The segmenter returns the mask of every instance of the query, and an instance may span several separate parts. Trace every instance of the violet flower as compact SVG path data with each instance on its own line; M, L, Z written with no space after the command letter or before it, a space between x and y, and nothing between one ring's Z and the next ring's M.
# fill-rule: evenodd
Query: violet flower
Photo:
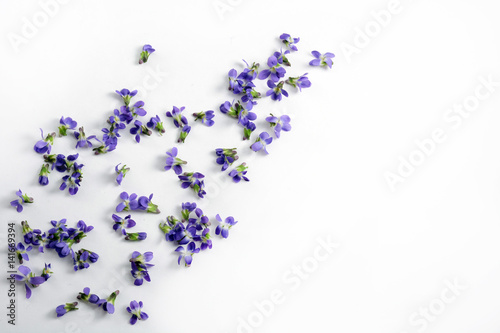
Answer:
M92 144L90 140L95 139L98 141L95 135L92 135L88 137L87 138L83 127L80 127L78 132L74 131L74 135L77 140L77 144L76 144L75 148L83 148L92 147Z
M20 264L23 264L24 260L29 261L29 257L27 252L31 251L32 250L32 246L30 245L27 247L24 246L23 243L19 242L16 247L16 255Z
M70 195L74 195L78 192L80 184L82 177L80 172L75 172L70 175L65 175L67 176L62 177L63 182L61 184L59 188L62 191L68 188L68 191Z
M146 252L143 254L137 251L134 251L130 260L132 269L131 273L135 280L134 283L137 287L143 284L143 280L149 282L151 281L148 270L149 268L155 266L149 263L153 258L153 252Z
M277 82L286 74L286 70L282 67L278 60L279 59L275 56L273 55L268 58L267 64L269 68L261 71L257 77L261 80L267 79L269 76L271 81L276 82Z
M279 64L282 64L286 66L291 66L291 64L286 56L287 54L291 54L289 50L285 50L284 53L281 49L281 51L277 51L273 54L277 59Z
M147 233L145 232L139 232L137 233L126 233L126 235L125 240L132 241L141 241L147 238Z
M267 154L268 154L266 147L270 144L272 143L273 139L267 132L262 132L256 140L251 146L250 148L254 151L256 152L262 150Z
M196 194L201 198L203 198L206 193L204 189L205 185L203 180L202 180L205 176L202 174L198 172L184 172L183 174L178 176L178 177L181 182L181 187L185 189L189 187L193 189Z
M143 125L141 121L137 120L135 120L134 123L134 128L133 126L130 130L131 135L135 135L135 139L137 143L140 143L140 135L144 135L149 136L152 134L151 130L148 129L147 126Z
M300 92L302 89L303 88L307 88L311 87L311 83L307 77L308 73L306 73L301 76L297 77L289 77L285 82L290 85L294 87L299 89Z
M65 136L67 136L67 130L69 129L74 131L77 126L77 122L75 121L70 117L63 118L65 117L63 115L60 120L61 127L60 125L58 128L60 137Z
M147 62L149 57L155 50L151 45L147 44L145 44L142 49L142 51L140 55L139 64L142 64Z
M74 311L79 309L76 307L78 304L78 302L74 302L72 303L68 303L61 305L57 306L56 311L57 317L61 317L62 316L69 312Z
M99 305L97 306L102 306L103 310L107 312L108 314L112 314L116 311L115 310L114 304L117 296L118 296L119 292L119 290L114 291L116 292L111 293L109 297L105 299L100 299L97 304Z
M50 172L49 168L49 164L42 164L42 165L41 169L39 173L39 177L38 181L40 185L44 186L48 185L49 181L48 177L47 177Z
M247 140L250 139L251 135L256 128L256 126L254 122L248 121L244 127L244 135L243 140Z
M242 61L245 62L245 63L247 67L238 75L238 78L246 81L249 82L253 81L257 76L258 75L259 63L255 63L255 62L251 65L250 65L244 60Z
M88 302L92 304L98 304L100 300L99 296L98 296L95 294L90 294L90 288L86 287L82 290L84 291L78 294L77 299Z
M23 274L24 275L16 274L11 274L11 276L15 278L17 281L21 281L25 283L26 295L27 300L31 297L32 293L31 288L35 288L46 281L43 276L36 276L32 273L30 268L26 266L22 265L21 264L18 268L19 272Z
M200 122L208 127L210 127L214 125L214 120L212 120L214 117L214 111L210 110L209 111L203 112L204 111L197 113L193 113L194 118L195 116L195 121L200 120L202 121Z
M298 50L295 44L297 44L300 40L300 38L293 38L288 34L284 33L279 37L285 45L293 51L298 51Z
M234 179L232 180L236 183L240 182L242 179L246 181L250 181L249 180L246 176L248 167L247 168L246 163L242 163L230 172L228 175Z
M229 83L228 90L232 91L235 94L240 94L243 90L243 82L242 80L238 78L238 74L236 70L235 69L231 69L228 73L228 77Z
M116 89L116 93L121 96L126 107L127 106L128 106L132 97L133 97L137 94L137 90L130 91L127 89L123 89L119 91L117 90Z
M131 215L127 215L125 218L121 218L121 217L115 214L112 214L112 218L114 221L113 229L122 233L123 236L126 236L127 233L125 228L130 228L135 227L136 223L135 221L131 219Z
M43 130L41 129L40 128L42 140L39 140L34 146L34 151L40 154L44 154L46 153L50 154L51 148L54 142L54 139L56 135L55 133L49 133L44 139Z
M43 270L41 275L45 280L46 281L50 278L53 273L51 270L51 265L50 263L48 264L45 263L45 266Z
M147 122L147 127L154 129L161 135L166 132L164 128L163 122L161 120L157 114L155 117L151 117L150 121Z
M173 122L174 124L177 128L181 128L181 130L178 141L180 144L180 142L184 143L185 140L191 129L192 128L188 125L188 121L186 117L182 115L182 111L183 112L185 108L183 105L180 109L175 106L173 106L173 108L172 112L166 112L166 116L170 118L173 118Z
M123 179L127 173L129 170L130 172L130 168L127 168L126 165L123 165L120 169L119 167L121 163L119 163L119 164L115 166L115 171L118 175L116 179L116 183L117 181L118 185L121 185Z
M32 203L34 202L33 198L28 196L27 194L23 194L21 190L17 190L16 194L19 198L10 202L10 205L14 207L19 213L23 211L23 204L26 203Z
M309 65L314 66L319 66L324 67L329 66L327 67L332 68L333 63L332 59L336 56L332 53L328 52L322 55L320 52L316 51L312 51L311 54L316 58L309 62Z
M180 253L179 254L178 259L178 264L180 265L182 259L184 259L185 265L187 268L191 265L193 257L193 255L200 252L200 248L196 248L196 244L194 242L190 242L186 247L182 246L177 247L175 251Z
M238 223L237 220L236 222L232 216L227 217L223 222L219 214L218 215L217 213L216 218L219 223L215 231L216 235L220 235L224 238L227 238L229 234L229 229L230 231L231 227Z
M232 163L238 159L237 152L236 148L216 148L215 151L217 156L216 163L220 165L222 165L221 171L225 171Z
M270 123L271 128L274 128L274 132L276 136L276 138L280 138L280 134L282 130L287 132L291 130L291 126L290 124L291 118L287 115L283 115L279 118L272 115L271 113L271 116L266 118L266 122Z
M135 210L143 210L149 213L153 213L157 214L161 212L158 209L158 205L154 204L151 200L153 196L151 193L149 197L143 196L138 197L137 194L133 193L129 196L127 192L121 192L120 197L123 201L116 208L116 212Z
M179 175L182 173L182 166L183 164L187 164L187 162L177 157L178 153L178 148L174 147L165 153L169 156L166 159L166 164L164 168L167 171L171 169L173 169L176 174Z
M281 101L283 95L288 98L288 93L287 91L283 89L284 81L281 81L276 85L273 81L269 80L267 82L268 88L272 88L266 92L266 96L271 96L271 99L277 101Z
M133 315L130 319L130 324L133 325L138 321L136 320L145 320L149 319L147 313L143 312L142 313L143 302L141 301L138 302L134 300L130 302L130 306L128 308L127 306L127 311Z

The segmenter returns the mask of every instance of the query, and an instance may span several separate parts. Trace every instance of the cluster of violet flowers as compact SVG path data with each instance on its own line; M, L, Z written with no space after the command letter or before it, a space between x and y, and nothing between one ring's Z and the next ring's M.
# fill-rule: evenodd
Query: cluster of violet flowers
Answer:
M25 261L29 261L29 257L28 253L34 248L43 253L45 249L51 249L55 251L61 259L70 256L73 260L74 270L76 271L88 268L99 259L99 255L92 251L82 248L75 251L73 248L74 244L78 244L93 228L93 226L89 226L82 220L77 222L76 228L67 227L66 218L59 221L53 220L50 222L52 226L48 231L42 233L41 229L32 229L26 220L21 222L24 243L20 241L16 247L16 254L18 259L21 264Z
M211 222L208 217L204 214L201 208L197 207L196 203L185 202L181 204L181 214L182 218L180 220L173 216L168 216L165 221L160 223L159 227L165 235L166 241L175 243L179 246L174 251L178 253L178 265L183 261L186 267L190 267L192 263L194 255L200 252L212 248L212 241L210 231ZM219 223L216 228L215 233L227 239L229 228L236 223L233 217L229 217L223 222L218 213L216 218Z

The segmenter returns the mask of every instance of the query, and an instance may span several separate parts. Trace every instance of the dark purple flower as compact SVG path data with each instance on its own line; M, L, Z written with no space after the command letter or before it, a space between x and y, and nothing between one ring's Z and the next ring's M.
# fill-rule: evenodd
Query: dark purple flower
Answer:
M124 237L127 233L125 228L131 228L135 226L136 222L135 221L131 219L131 215L127 215L125 218L121 218L121 217L113 213L112 218L115 222L112 228L116 231L120 231Z
M116 207L116 211L118 212L125 211L136 210L138 207L137 194L133 193L129 196L130 195L126 192L122 192L120 195L120 199L124 200Z
M51 270L51 264L49 263L50 264L45 264L45 266L43 270L41 275L45 280L46 281L50 278L53 273Z
M23 211L23 204L26 203L33 203L34 200L26 194L23 194L21 190L17 190L16 194L19 198L10 202L10 205L16 208L17 212L19 212L19 213Z
M142 312L143 302L141 301L138 302L134 300L130 302L130 305L131 306L127 307L127 311L132 314L132 316L130 320L130 324L133 325L138 321L136 320L146 320L148 319L148 315L144 312Z
M253 105L252 101L250 101L246 103L243 103L238 116L238 123L244 126L250 121L257 119L257 115L253 112L250 111L253 109Z
M258 74L259 63L255 63L255 62L251 65L250 65L244 60L243 60L245 63L247 67L238 75L238 79L241 79L246 81L249 82L253 81L257 76Z
M166 132L165 131L163 124L163 123L157 114L156 116L151 118L149 122L146 123L147 127L157 130L160 135L161 135Z
M123 99L123 101L126 106L128 106L132 97L133 97L137 94L137 90L133 90L132 92L127 89L123 89L119 91L117 90L116 89L116 93L120 95Z
M188 125L188 121L186 117L182 115L182 111L183 112L185 108L183 105L180 109L175 106L174 105L172 112L166 112L166 116L170 118L173 118L173 122L174 124L177 128L181 128L181 131L179 137L178 142L184 142L191 129L192 128Z
M214 122L214 120L212 120L214 117L214 111L210 110L209 111L203 112L204 111L197 113L193 113L194 118L195 116L195 121L200 120L201 120L202 124L207 125L205 126L209 127L213 126Z
M254 151L256 152L262 150L267 154L266 146L270 144L273 140L273 138L266 132L262 132L256 140L251 146L250 148Z
M67 134L67 130L69 129L74 130L77 126L77 122L72 119L71 117L67 117L65 118L62 116L60 120L61 127L60 125L58 128L59 132L59 136L66 136Z
M95 135L92 135L88 137L87 138L83 127L80 127L78 132L74 131L74 135L77 140L77 144L76 144L75 148L83 148L92 147L92 144L90 140L95 139L98 141Z
M166 159L166 164L164 168L167 171L171 169L173 169L176 174L178 175L182 173L182 166L183 164L187 164L187 162L177 157L178 153L178 149L174 146L173 148L165 153L169 156Z
M139 116L145 116L147 113L147 111L142 107L146 104L142 101L137 101L133 106L128 109L128 111L132 116L132 117L136 118Z
M227 238L229 234L229 229L237 223L232 216L227 217L224 222L222 220L219 214L218 215L217 213L216 218L219 223L215 231L216 235L220 235L224 238Z
M135 135L135 139L137 143L140 143L140 137L141 133L143 135L149 136L152 134L151 130L148 129L147 126L143 125L141 121L137 120L135 120L134 123L134 128L133 126L130 130L131 135Z
M26 266L22 265L21 264L18 268L19 272L23 274L24 275L16 274L12 274L11 276L15 278L17 281L21 281L25 283L26 295L27 300L31 297L32 293L31 288L35 288L46 281L43 276L36 276L32 273L30 268Z
M217 156L216 163L220 165L222 165L221 171L225 171L234 161L238 159L236 148L216 148L215 151Z
M200 252L200 248L196 248L196 244L194 242L190 242L186 247L182 246L177 247L175 251L179 252L178 263L180 265L182 259L184 259L185 264L186 268L190 266L192 262L192 258L195 253L199 253Z
M277 51L273 54L277 59L279 64L282 64L286 66L291 66L291 64L286 56L286 55L290 53L290 51L289 50L285 50L284 53L281 49L281 51Z
M266 118L266 121L269 122L271 127L274 128L274 132L276 136L276 138L280 138L280 133L282 130L287 132L291 130L291 126L290 124L291 118L287 115L283 115L279 118L274 116L271 113L271 116Z
M236 70L235 69L231 69L228 73L228 77L229 83L228 90L232 91L235 94L240 94L243 90L243 81L240 79L238 79L238 74Z
M118 175L116 179L116 183L117 182L119 186L127 173L129 170L130 172L130 168L127 168L126 165L123 165L120 169L119 167L121 163L119 163L119 164L115 166L115 171Z
M40 128L42 140L39 140L34 146L34 151L40 154L46 154L44 153L50 154L51 148L54 142L54 139L56 135L57 134L53 133L48 134L44 139L43 130L41 129Z
M142 51L140 55L139 64L142 64L147 62L149 57L155 50L151 45L147 44L145 46L144 44Z
M68 303L61 305L57 306L56 311L57 317L60 317L71 311L78 310L78 308L76 307L78 304L78 302L74 302L72 303Z
M283 89L284 81L281 81L276 85L273 81L269 80L267 82L268 88L272 88L266 92L266 96L271 96L271 100L272 99L276 101L281 101L283 95L288 98L288 93L287 91Z
M197 195L201 198L203 198L206 193L204 189L205 185L203 180L202 180L205 176L202 174L198 172L184 172L183 174L178 176L178 177L181 182L181 187L184 188L192 188Z
M333 64L333 60L332 59L336 56L332 53L328 52L322 55L320 52L316 51L312 51L311 54L316 58L309 62L309 65L314 66L319 66L324 67L329 66L327 67L331 68Z
M232 177L234 182L237 183L241 181L242 179L246 181L249 181L249 179L245 176L247 172L248 166L247 168L246 163L242 163L234 169L229 173L229 176Z
M298 50L295 44L297 44L300 40L300 38L293 38L288 34L284 33L279 37L285 45L289 48L294 51L298 51Z
M195 202L191 203L190 202L186 202L181 204L181 212L183 221L187 221L189 219L190 213L194 211L196 209L197 205Z
M262 70L257 77L262 80L266 79L270 76L270 80L274 82L278 82L281 78L285 76L286 72L286 70L282 67L278 60L278 59L275 55L271 55L273 56L269 57L267 62L269 69Z
M81 179L81 173L77 172L75 172L70 175L67 175L62 178L63 182L61 184L59 188L62 191L66 189L68 186L68 190L70 194L71 195L75 195L78 191L80 185Z
M81 249L76 252L75 253L73 258L74 262L74 269L75 271L85 269L90 267L90 263L94 263L98 261L99 257L100 256L96 253L85 249Z
M249 121L245 124L244 129L244 135L243 140L247 140L251 138L250 137L253 131L255 131L256 127L255 123Z

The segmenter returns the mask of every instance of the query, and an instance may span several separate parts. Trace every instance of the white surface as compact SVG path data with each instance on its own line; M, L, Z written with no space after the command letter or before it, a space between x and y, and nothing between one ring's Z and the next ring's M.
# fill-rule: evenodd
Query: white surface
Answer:
M152 332L237 332L241 318L258 317L255 303L270 299L274 289L283 292L283 300L260 324L240 332L477 332L498 332L500 325L498 238L500 226L499 88L456 128L443 118L447 109L473 95L483 76L500 80L498 3L491 1L403 1L390 23L349 59L341 48L354 43L358 31L374 20L370 13L389 7L386 1L178 1L93 1L61 3L56 14L15 52L8 36L21 33L24 22L43 12L38 1L1 2L0 23L2 33L0 57L3 155L1 188L2 242L6 242L7 222L28 220L33 227L47 229L51 219L83 220L96 227L80 245L100 253L100 260L89 269L73 273L70 260L61 260L53 253L31 255L30 268L52 262L54 277L34 291L31 300L24 299L22 286L17 284L17 326L7 325L5 313L1 315L1 332L90 332L146 330ZM280 46L277 37L284 32L300 37L299 52L290 56L292 74L310 73L312 87L279 103L265 100L257 106L259 133L264 127L263 120L269 112L292 114L292 130L269 147L270 156L254 155L245 144L240 149L240 161L248 161L250 183L234 184L225 176L218 182L213 148L240 146L241 127L217 111L215 127L207 128L195 123L186 143L179 146L180 156L189 162L187 169L207 173L208 198L197 201L192 193L181 189L173 172L162 171L166 150L174 146L177 131L164 115L173 105L186 107L188 113L214 108L231 97L225 89L225 75L230 68L242 69L240 59L265 63L268 56ZM139 89L149 116L159 114L165 121L167 135L144 138L140 145L125 134L115 152L95 158L90 151L80 151L86 178L75 198L57 190L59 174L51 174L51 184L43 189L36 182L42 158L31 149L39 137L39 128L55 130L61 115L74 117L90 134L98 132L113 109L120 104L114 89ZM233 215L239 222L226 241L215 237L213 250L195 256L192 268L177 267L173 244L166 243L156 225L167 215L178 214L180 202L195 200L210 217ZM122 190L153 195L162 212L158 215L133 214L139 225L134 230L149 232L147 241L128 244L112 231L110 218ZM397 170L399 156L406 158L417 148L414 141L427 138L439 127L447 137L413 174L391 191L383 174ZM100 296L120 288L114 316L84 304L79 310L56 320L54 307L72 300L87 285ZM128 258L133 250L154 251L152 282L136 288L129 274ZM291 266L311 263L319 238L331 238L341 245L306 278L291 280ZM332 71L307 67L311 49L338 54ZM130 327L125 308L132 299L142 300L150 319ZM8 204L19 187L36 200L19 215ZM468 287L440 310L440 297L452 297L445 281L455 280ZM132 168L120 188L114 182L114 166L121 161ZM141 45L149 42L157 50L146 65L136 65ZM426 326L416 312L431 305L441 312ZM74 153L74 140L57 140L54 152ZM149 83L152 69L164 73L150 91L143 88ZM1 278L2 311L8 303L6 279ZM220 16L213 5L224 2L229 10ZM2 273L8 269L3 248Z

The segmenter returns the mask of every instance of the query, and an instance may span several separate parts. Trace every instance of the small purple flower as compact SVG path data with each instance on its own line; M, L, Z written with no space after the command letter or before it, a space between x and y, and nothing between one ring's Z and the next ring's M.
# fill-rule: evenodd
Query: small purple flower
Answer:
M95 135L92 135L87 138L83 127L80 127L78 132L74 131L74 135L77 140L77 144L76 144L75 148L83 148L92 147L92 144L90 140L95 139L98 141Z
M151 117L150 121L146 123L147 127L154 129L161 135L166 132L165 131L164 126L162 121L161 120L157 114L155 117Z
M229 234L229 229L233 226L238 223L232 216L227 217L224 222L222 220L219 214L218 215L217 213L216 218L219 223L215 231L216 235L220 235L224 238L227 238Z
M149 136L152 134L151 130L148 129L147 126L143 125L141 121L137 120L135 120L134 123L134 128L133 126L130 130L131 135L135 135L135 139L137 143L140 143L140 137L141 133L143 135Z
M141 241L146 239L147 237L147 233L145 232L139 232L135 233L126 233L126 235L125 240L132 241Z
M247 140L250 139L251 135L256 128L256 126L254 122L248 121L246 125L244 127L244 135L243 140Z
M50 154L51 148L54 142L54 139L56 135L57 134L53 133L48 134L44 139L43 130L41 129L40 128L42 140L39 140L34 146L34 151L40 154L46 154L44 153Z
M200 252L200 248L196 248L196 244L194 242L190 242L186 247L182 246L177 247L175 251L179 252L178 263L180 265L182 259L184 259L185 264L186 268L190 266L192 262L192 258L195 253L199 253Z
M132 97L133 97L137 94L137 90L130 91L127 89L123 89L119 91L117 90L116 89L116 93L122 97L124 102L125 106L128 106Z
M133 193L129 196L130 195L126 192L122 192L120 195L120 199L124 200L116 207L116 212L126 211L135 210L138 208L137 194Z
M117 290L111 294L108 298L104 299L100 299L97 304L99 305L97 306L102 306L103 310L107 312L109 314L113 314L115 311L114 303L115 303L116 298L119 293L119 290Z
M177 157L178 153L178 149L174 146L173 148L165 153L169 156L166 159L166 164L164 168L167 171L171 169L173 169L176 174L179 175L182 173L182 166L183 164L187 164L187 162Z
M186 202L181 204L181 212L183 221L187 221L189 218L191 212L195 211L196 207L197 209L197 205L195 202L191 203L190 202Z
M322 55L320 52L316 51L312 51L311 54L316 58L309 62L309 65L314 66L319 66L324 67L329 66L327 67L331 68L333 64L333 63L332 59L336 56L332 53L328 52Z
M149 251L142 254L138 251L134 251L131 256L131 259L128 261L135 263L138 267L143 269L147 269L154 266L154 265L149 263L153 258L153 252Z
M43 270L41 275L45 280L46 281L50 278L53 273L51 270L51 264L49 263L50 264L45 264L45 266Z
M19 213L23 211L23 204L26 203L33 203L34 200L26 194L23 194L21 190L17 190L16 194L19 198L10 202L10 205L16 208L17 212L19 212Z
M266 118L266 120L274 130L274 132L276 136L276 138L280 138L280 133L282 130L287 132L291 130L291 126L290 124L291 118L287 115L283 115L279 118L274 116L271 113L271 116Z
M256 140L250 147L253 151L258 152L256 151L264 150L264 151L267 155L268 153L266 149L267 145L272 144L270 143L274 140L273 139L267 132L262 132Z
M198 172L184 172L183 174L178 176L178 177L181 182L181 187L185 189L189 187L193 189L196 194L201 198L203 198L206 193L204 189L205 185L203 180L202 180L205 176L202 174Z
M31 297L32 293L31 288L35 288L46 281L43 276L36 276L32 273L30 268L26 266L22 265L20 265L18 269L20 273L24 274L23 275L17 274L11 274L11 276L15 278L17 281L21 281L25 283L26 295L27 300Z
M297 44L300 40L300 38L293 38L288 34L284 33L279 37L285 45L293 51L298 51L298 50L295 44Z
M145 116L147 113L147 111L142 107L146 104L142 101L137 101L132 107L128 109L128 111L132 116L132 117L136 118L139 116Z
M62 192L63 191L68 187L68 191L70 195L74 195L78 192L81 180L82 177L80 172L73 172L71 175L67 175L63 177L62 178L63 182L61 184L59 188Z
M191 129L192 128L188 125L188 121L186 117L182 115L182 111L183 112L185 108L183 105L180 109L175 106L173 106L173 108L172 112L166 112L166 116L170 118L173 118L173 122L174 124L177 128L181 128L181 131L179 137L178 142L184 142Z
M271 96L271 99L277 101L281 101L283 95L288 98L288 93L287 91L283 89L284 81L281 81L276 85L273 81L269 80L267 82L268 88L272 88L266 92L266 96Z
M279 64L282 64L286 66L291 66L291 64L286 56L287 54L291 54L289 50L285 50L284 53L281 49L281 51L277 51L273 54L277 59Z
M63 115L60 120L61 127L60 125L58 128L59 132L59 136L67 136L67 130L69 129L74 130L77 126L77 122L75 121L70 117L63 118L65 117Z
M214 125L214 120L212 120L214 117L214 111L210 110L209 111L203 112L204 111L197 113L193 113L194 118L195 116L195 121L200 120L202 121L200 122L208 127L210 127Z
M31 251L32 250L32 246L30 244L29 246L25 248L25 246L20 242L19 242L16 247L16 255L18 259L20 264L23 264L24 260L29 261L29 257L27 252Z
M38 181L40 185L44 186L48 185L49 182L48 175L50 172L49 168L49 164L42 164L41 171L40 169L39 177Z
M307 88L311 87L311 83L307 77L308 73L306 73L299 77L289 77L285 82L296 88L298 88L301 92L302 88Z
M241 79L246 81L249 82L253 81L257 76L258 74L259 63L255 63L255 62L251 65L250 65L244 60L243 60L245 63L247 67L238 75L238 79Z
M243 82L242 80L238 78L238 74L236 70L235 69L231 69L228 73L228 77L229 83L228 90L232 91L235 94L240 94L243 90Z
M135 221L131 219L131 215L127 215L125 218L121 218L121 217L115 214L112 214L112 218L114 221L113 229L116 231L120 231L124 237L127 233L125 228L130 228L135 227L136 223Z
M217 156L216 163L220 165L222 165L221 171L225 171L234 161L238 159L237 152L236 148L216 148L215 151Z
M72 303L68 303L61 305L57 306L56 311L57 317L60 317L71 311L74 311L79 309L76 307L78 304L78 302L74 302Z
M250 121L257 119L257 115L253 112L250 111L253 109L254 102L250 101L249 102L240 104L242 107L238 115L238 123L244 126Z
M75 253L73 257L74 263L74 270L76 271L89 268L90 267L90 263L94 263L98 261L99 257L100 256L96 253L85 249L81 249L76 252Z
M118 185L121 185L123 179L127 173L129 170L130 172L130 168L127 168L126 165L123 165L120 169L119 167L121 163L119 163L119 164L115 166L115 171L118 175L116 179L116 183L117 181Z
M139 64L142 64L147 62L149 57L155 50L151 45L147 44L145 46L144 44L142 51L140 55Z
M92 304L98 304L100 300L99 296L98 296L95 294L90 294L90 288L86 287L82 290L84 291L82 293L81 291L77 297L77 299L84 301L86 301Z
M138 321L136 320L146 320L148 319L148 315L144 312L142 312L143 302L141 301L138 302L134 300L130 302L130 305L131 306L127 307L127 311L132 314L132 316L130 320L130 324L133 325Z
M238 117L239 111L239 110L241 107L239 101L235 103L234 100L232 102L226 101L222 104L221 104L220 108L219 108L221 112L235 118Z
M261 80L267 79L269 77L272 82L278 82L281 78L285 76L286 72L286 70L282 67L278 60L278 58L274 55L273 55L269 57L267 62L269 69L262 70L257 77Z
M234 179L232 180L236 183L240 182L242 179L246 181L249 181L249 179L245 176L247 172L248 166L247 168L246 163L242 163L230 172L228 175Z

